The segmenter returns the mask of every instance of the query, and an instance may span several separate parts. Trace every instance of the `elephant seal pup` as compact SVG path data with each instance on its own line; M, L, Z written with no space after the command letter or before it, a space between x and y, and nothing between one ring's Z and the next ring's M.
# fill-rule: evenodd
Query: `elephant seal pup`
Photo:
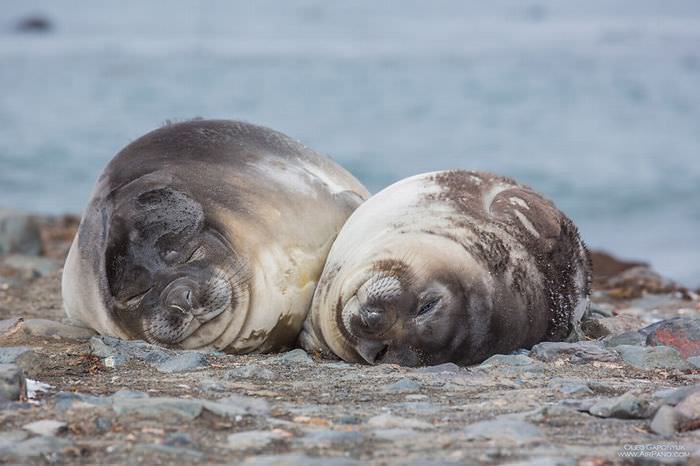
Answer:
M129 339L141 339L168 347L216 349L236 353L282 349L296 342L331 244L349 215L368 195L366 189L346 171L328 158L279 133L259 126L233 121L197 120L164 126L136 140L116 155L100 177L66 261L62 286L66 314L104 334Z
M331 249L300 339L306 350L332 353L349 362L390 363L412 366L453 362L466 365L477 363L494 354L505 353L546 340L559 340L565 338L589 304L590 263L588 253L573 223L550 202L529 188L507 178L485 173L461 171L444 171L419 175L397 182L372 197L356 210L344 226Z

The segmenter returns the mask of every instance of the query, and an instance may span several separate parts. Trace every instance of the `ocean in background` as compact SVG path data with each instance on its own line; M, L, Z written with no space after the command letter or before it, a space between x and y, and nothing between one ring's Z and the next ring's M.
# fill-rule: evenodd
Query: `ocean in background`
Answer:
M375 191L401 178L421 172L449 168L479 169L510 175L544 193L575 220L588 244L623 257L648 261L662 273L695 287L700 281L700 1L500 1L478 2L438 1L242 1L184 0L96 2L67 0L5 0L0 23L0 206L46 213L81 212L97 177L110 158L124 145L166 121L196 117L241 119L278 129L335 158ZM50 19L54 29L41 35L15 32L16 22L34 13Z

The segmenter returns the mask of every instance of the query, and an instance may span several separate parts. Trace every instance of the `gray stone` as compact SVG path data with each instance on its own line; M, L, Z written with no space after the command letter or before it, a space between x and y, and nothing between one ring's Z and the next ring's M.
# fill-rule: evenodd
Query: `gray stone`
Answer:
M655 369L673 369L686 370L693 367L682 358L678 352L673 348L663 346L647 347L643 347L628 345L621 345L614 348L626 363L638 368L646 370Z
M676 405L675 409L680 413L689 419L696 422L700 419L700 392L694 392L685 397L681 402Z
M654 393L653 396L661 399L662 404L674 406L693 393L700 392L700 385L694 385L690 386L660 390Z
M0 364L15 364L24 370L33 369L39 366L39 357L31 348L23 346L19 346L17 347L6 347L0 348Z
M351 415L344 415L339 418L337 422L340 424L353 425L361 424L363 421L363 419L357 416Z
M269 413L270 409L268 402L263 398L258 398L235 394L218 400L217 403L222 405L233 406L242 411L242 413L254 415L266 415Z
M533 424L524 421L500 419L483 421L471 424L464 429L464 433L467 439L493 439L518 444L524 444L543 439L543 435L539 428Z
M10 447L26 439L30 435L25 431L17 430L10 431L0 432L0 452L2 452L5 448Z
M560 427L568 427L585 424L590 420L590 416L581 412L578 409L562 404L545 406L533 412L525 413L519 413L515 415L505 415L500 418L533 422L539 424L543 423L551 426Z
M431 374L452 373L456 373L462 370L459 365L449 362L448 363L438 364L440 365L429 366L423 367L416 369L417 372Z
M248 378L256 378L266 380L273 380L275 376L274 372L257 364L253 363L232 369L226 375L227 379Z
M193 351L189 351L177 354L157 366L157 371L169 373L187 371L207 367L209 363L205 354Z
M22 369L14 364L0 364L0 402L5 401L14 401L22 399L26 399L27 395L26 382Z
M95 427L100 431L106 431L111 429L113 425L113 422L108 418L100 416L95 419Z
M11 458L23 458L44 457L48 455L56 455L62 453L64 449L68 448L71 444L67 440L53 436L37 436L0 448L0 456L5 461Z
M326 448L346 444L359 443L363 441L363 436L361 432L353 431L345 431L323 430L310 433L300 440L303 446L310 447L315 447Z
M227 439L226 447L235 450L258 449L266 447L274 442L284 440L285 436L278 432L256 430L254 431L240 432L238 433L230 434Z
M549 387L565 395L592 395L594 392L586 383L582 383L578 381L568 381L570 380L556 378L549 383Z
M651 431L657 434L668 437L673 436L678 430L681 425L689 419L671 406L664 405L659 408L650 424Z
M42 252L42 243L39 225L35 218L22 212L6 209L0 209L0 255L4 255L16 253L30 255L40 255Z
M47 419L45 420L41 420L30 423L23 426L23 430L24 429L35 434L49 436L54 436L67 431L67 424L64 422L51 419Z
M411 379L407 378L402 378L396 382L386 385L383 387L385 391L393 393L397 393L416 392L420 390L421 384Z
M575 466L579 464L577 460L571 458L555 457L535 457L522 461L508 463L504 463L503 466Z
M301 453L291 453L279 455L266 455L254 456L247 459L243 464L247 466L366 466L367 463L349 458L341 457L311 457Z
M623 345L644 346L646 345L646 336L637 331L630 331L621 334L608 337L603 340L604 345L609 348L612 348Z
M116 367L121 365L133 358L156 366L164 363L176 353L142 341L129 341L107 336L95 336L90 339L90 345L92 354L104 359L106 367Z
M164 444L170 446L188 446L193 444L192 438L188 433L182 432L177 432L168 434L164 440Z
M12 318L0 320L0 335L4 335L13 333L19 328L21 324L24 320L22 317L14 317Z
M301 348L298 348L282 354L276 357L275 359L283 364L288 365L297 365L295 364L309 365L314 363L313 359Z
M205 457L204 453L192 449L160 444L137 444L132 447L132 451L138 453L144 453L155 452L172 456L178 458L178 463L182 463L183 457L190 457L200 459Z
M118 414L123 414L134 413L145 417L156 418L163 415L177 415L189 419L193 419L197 417L201 414L203 406L200 400L181 399L169 397L156 397L154 398L118 398L113 400L113 409Z
M406 411L411 413L422 414L432 414L440 411L440 406L430 402L422 401L415 402L407 401L408 402L394 403L389 406L392 411Z
M528 366L537 363L533 359L526 355L518 354L512 354L506 355L500 354L496 354L486 360L479 365L480 368L487 368L497 366Z
M62 265L62 261L50 258L25 255L12 254L4 257L2 260L2 265L18 271L23 278L30 279L49 275L59 270Z
M21 327L25 334L32 336L44 337L63 338L70 340L76 340L80 341L89 339L97 334L94 330L84 327L73 326L50 320L44 319L30 319L24 321Z
M596 342L582 341L577 343L555 342L543 342L536 345L532 348L531 353L533 357L547 362L562 358L566 358L572 363L584 363L592 361L612 362L618 360L615 353L604 348Z
M686 361L691 364L694 368L700 368L700 356L692 356L687 358L686 357Z
M53 398L56 408L62 411L73 409L92 408L98 406L109 406L113 403L111 397L98 396L83 394L72 392L58 392Z
M595 416L606 418L633 419L644 419L650 417L653 413L653 409L647 401L639 398L628 392L619 397L601 400L592 406L588 411Z
M416 419L407 418L396 416L389 414L383 414L372 417L368 421L368 426L381 429L394 428L430 429L434 427L427 422Z
M389 429L382 429L374 430L372 433L375 438L382 440L391 441L395 441L400 440L406 438L410 438L420 434L415 429L397 428L391 428Z

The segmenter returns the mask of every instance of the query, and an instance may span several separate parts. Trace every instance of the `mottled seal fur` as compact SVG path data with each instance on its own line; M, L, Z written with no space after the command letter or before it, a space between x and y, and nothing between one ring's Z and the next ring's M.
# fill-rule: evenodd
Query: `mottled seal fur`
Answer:
M573 223L550 202L531 189L508 178L480 172L444 171L419 175L398 182L372 197L356 210L344 226L331 249L300 339L301 344L308 350L334 354L347 361L373 363L386 362L413 366L453 362L466 365L480 362L493 354L505 353L546 340L561 340L567 336L588 306L590 283L590 262L588 252Z
M343 168L300 143L270 129L234 121L196 120L164 126L136 140L117 154L100 176L66 261L62 286L64 306L69 317L80 321L103 334L183 348L210 348L236 352L267 351L288 347L295 342L308 309L329 248L345 220L368 195L366 189Z

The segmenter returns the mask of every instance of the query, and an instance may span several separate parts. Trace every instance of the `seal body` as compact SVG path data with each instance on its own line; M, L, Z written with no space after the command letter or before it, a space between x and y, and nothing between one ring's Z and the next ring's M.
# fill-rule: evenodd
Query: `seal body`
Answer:
M66 314L104 334L130 339L142 339L165 346L185 348L210 348L234 352L270 351L294 344L306 315L329 248L345 220L368 195L366 189L343 168L300 143L270 129L234 121L196 120L162 127L138 139L119 152L100 176L65 263L62 288Z
M590 262L587 250L573 223L550 202L531 189L507 178L486 173L462 171L445 171L419 175L397 182L372 197L356 210L343 227L330 252L299 341L308 350L334 354L347 361L373 363L383 362L414 366L453 362L461 364L475 364L494 354L511 352L544 340L561 340L567 336L589 305Z

